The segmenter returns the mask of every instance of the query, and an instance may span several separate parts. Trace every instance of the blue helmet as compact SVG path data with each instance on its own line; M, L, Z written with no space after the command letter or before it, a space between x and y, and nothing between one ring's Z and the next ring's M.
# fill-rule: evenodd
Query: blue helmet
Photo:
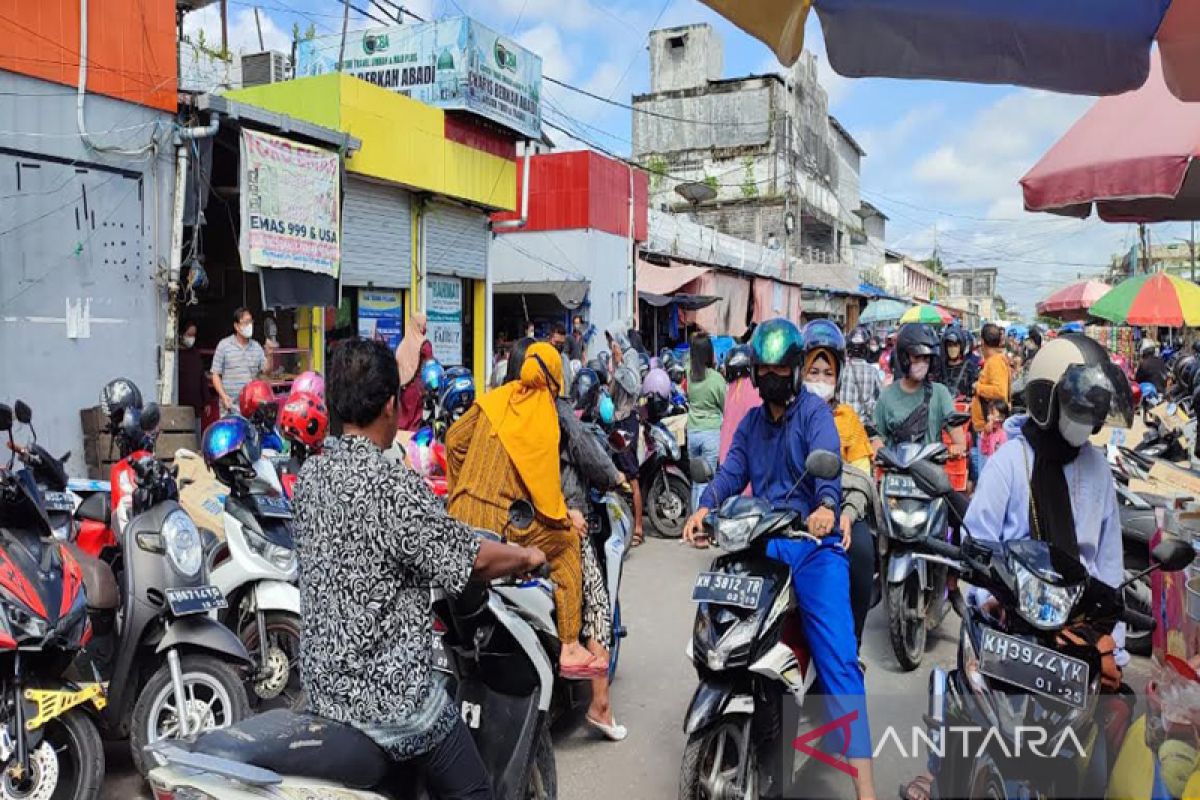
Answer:
M597 405L597 413L602 423L609 426L613 423L615 415L615 406L610 394L607 390L602 390Z
M209 426L204 433L202 445L202 456L223 483L230 484L236 473L244 471L252 471L261 454L261 447L257 433L251 424L241 416L231 415L218 420Z
M449 416L452 420L456 420L470 408L475 401L476 390L473 377L468 369L464 367L455 367L445 373L443 386L439 396L439 402L445 414Z
M1157 387L1153 383L1147 382L1142 382L1139 386L1143 400L1152 400L1157 399L1158 395Z
M441 364L435 359L429 359L422 364L420 372L420 377L422 385L427 392L437 394L440 390L444 381L445 371Z

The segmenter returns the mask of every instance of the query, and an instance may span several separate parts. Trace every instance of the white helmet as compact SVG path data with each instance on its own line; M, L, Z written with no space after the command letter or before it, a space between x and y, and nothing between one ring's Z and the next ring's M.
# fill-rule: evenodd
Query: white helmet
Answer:
M1029 414L1038 427L1047 428L1056 425L1061 417L1073 425L1089 428L1093 433L1106 423L1126 428L1132 424L1133 412L1132 394L1127 377L1111 360L1107 351L1096 341L1082 334L1066 334L1044 344L1029 363L1026 379L1025 399Z

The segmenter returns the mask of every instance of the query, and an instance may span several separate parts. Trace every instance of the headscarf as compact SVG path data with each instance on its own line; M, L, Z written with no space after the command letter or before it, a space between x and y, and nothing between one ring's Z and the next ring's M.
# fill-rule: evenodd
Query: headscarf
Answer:
M749 376L735 379L728 387L724 407L720 432L719 460L724 461L732 443L736 431L742 420L750 410L762 404L761 397Z
M1033 449L1034 459L1029 481L1030 493L1030 522L1031 538L1046 541L1076 558L1080 556L1069 487L1064 468L1078 457L1081 448L1072 446L1064 440L1056 426L1049 429L1042 429L1031 418L1027 418L1021 428L1022 433Z
M425 315L420 313L414 313L410 319L410 329L403 338L396 351L396 358L398 366L401 387L406 386L415 378L420 367L422 347L426 341L427 319Z
M531 501L541 516L554 520L563 520L568 516L561 485L559 454L560 432L554 398L563 379L559 354L549 343L539 342L529 346L521 368L519 380L506 384L483 395L478 402L530 494Z

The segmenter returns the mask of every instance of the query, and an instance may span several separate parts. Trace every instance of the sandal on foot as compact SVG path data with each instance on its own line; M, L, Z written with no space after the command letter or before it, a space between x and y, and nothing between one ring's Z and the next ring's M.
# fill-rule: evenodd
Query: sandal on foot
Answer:
M589 715L584 717L587 724L606 738L614 742L622 741L628 734L626 727L617 723L614 715L612 725L597 720Z
M899 788L899 796L900 800L931 800L933 779L928 775L918 775L906 784L901 784Z

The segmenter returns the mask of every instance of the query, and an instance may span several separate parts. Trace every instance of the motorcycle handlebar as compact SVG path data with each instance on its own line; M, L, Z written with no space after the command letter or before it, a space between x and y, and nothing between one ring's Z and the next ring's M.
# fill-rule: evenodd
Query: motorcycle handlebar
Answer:
M961 548L953 544L930 537L924 540L921 545L921 549L925 550L932 554L955 560L961 560L963 556Z

